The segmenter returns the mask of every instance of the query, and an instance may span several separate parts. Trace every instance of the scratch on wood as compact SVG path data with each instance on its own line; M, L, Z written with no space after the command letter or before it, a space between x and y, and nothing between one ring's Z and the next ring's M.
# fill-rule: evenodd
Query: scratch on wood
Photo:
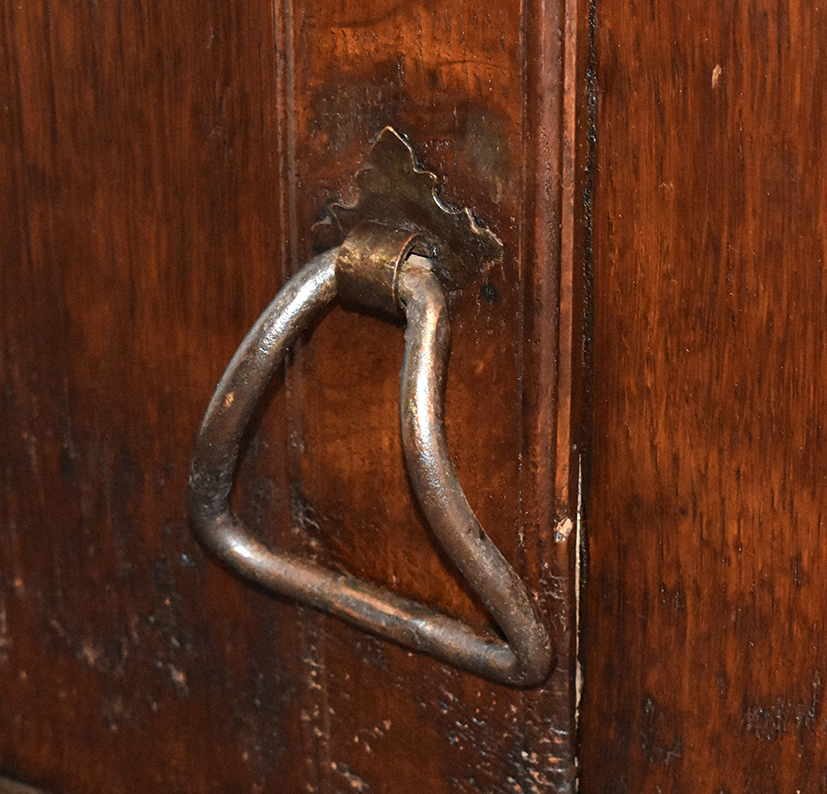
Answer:
M328 791L330 787L330 772L333 767L330 751L330 708L323 632L319 626L317 621L310 620L307 626L306 643L303 659L306 673L305 691L309 706L302 714L302 720L305 725L305 743L308 749L307 756L312 766L315 785L309 786L307 791Z
M562 542L567 539L574 525L571 517L567 516L558 522L555 528L555 540L558 542Z
M0 667L7 667L9 662L9 652L12 643L8 627L7 611L5 601L0 598Z
M792 728L799 733L799 741L803 741L803 735L814 732L821 709L823 686L821 669L816 669L813 674L809 699L798 699L795 703L791 698L779 697L767 702L745 704L742 714L742 726L745 732L751 734L760 741L767 742L777 741Z
M183 671L171 664L168 664L167 667L172 681L177 692L184 697L188 696L189 690L187 683L187 677L184 671Z
M343 764L331 760L330 768L346 781L352 791L357 792L370 792L370 787L366 781Z

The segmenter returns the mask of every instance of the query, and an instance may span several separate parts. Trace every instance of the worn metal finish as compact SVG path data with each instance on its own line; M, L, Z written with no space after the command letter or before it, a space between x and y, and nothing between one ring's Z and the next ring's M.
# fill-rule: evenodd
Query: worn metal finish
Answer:
M449 345L449 328L445 295L433 261L414 252L438 247L418 232L365 221L356 226L342 245L316 257L286 284L244 340L229 365L211 401L197 438L190 481L189 515L203 543L239 572L276 592L346 620L357 627L485 677L515 686L529 687L541 684L551 671L552 655L549 637L525 585L480 526L462 490L448 452L443 417L443 396ZM316 314L337 295L366 306L404 314L407 322L400 394L400 415L406 460L413 488L438 541L488 609L507 641L353 576L338 573L283 551L273 551L254 538L230 509L228 501L239 450L239 442L262 391L289 348Z
M396 283L401 265L412 252L429 253L430 245L421 234L404 229L400 230L372 222L365 222L354 228L340 247L336 265L336 276L339 295L346 301L395 314L399 312Z
M551 668L551 650L547 634L524 584L479 525L463 493L447 451L442 399L449 342L447 310L443 291L426 258L411 256L402 268L398 282L399 298L407 319L406 338L400 398L400 411L406 459L417 497L440 543L491 613L509 641L502 640L354 576L337 573L285 552L273 551L254 538L229 508L228 502L242 434L264 387L292 343L336 293L336 264L339 248L312 259L280 292L245 339L227 369L211 401L197 439L190 481L189 514L201 540L217 555L241 573L276 592L343 619L360 628L485 677L516 686L534 686L544 681Z
M335 201L328 205L328 217L313 228L319 247L324 249L339 246L356 226L367 221L378 222L397 229L419 232L432 242L436 272L448 289L464 288L502 255L502 244L495 234L480 223L469 208L454 210L441 201L435 193L439 178L433 173L418 167L412 147L392 128L387 126L380 134L371 149L367 166L355 176L360 198L352 207Z
M400 387L400 419L404 451L410 479L429 524L445 550L474 590L480 597L508 639L508 645L499 650L507 667L495 669L493 657L487 675L517 685L531 686L541 683L548 675L552 660L548 635L524 583L482 528L469 504L457 477L448 449L443 416L444 402L443 398L450 337L448 314L443 291L427 260L412 255L400 271L398 294L406 316L405 348Z

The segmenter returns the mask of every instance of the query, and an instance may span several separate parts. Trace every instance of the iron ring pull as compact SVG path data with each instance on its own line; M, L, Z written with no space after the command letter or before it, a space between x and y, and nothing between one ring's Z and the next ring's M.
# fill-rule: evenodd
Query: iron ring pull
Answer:
M415 235L393 229L355 229L342 246L313 258L281 290L245 338L222 377L206 413L197 438L190 477L189 514L200 541L235 570L275 592L342 619L358 628L492 680L518 687L535 687L547 678L553 661L549 638L525 584L480 526L461 488L448 452L443 417L443 395L449 344L449 328L444 291L427 258L410 253ZM399 306L406 319L404 360L401 373L400 414L403 445L410 478L424 514L443 548L490 612L507 641L352 575L339 573L292 554L272 550L254 538L228 506L242 434L269 379L291 346L320 310L339 294L386 308ZM379 252L365 252L367 243L378 247Z

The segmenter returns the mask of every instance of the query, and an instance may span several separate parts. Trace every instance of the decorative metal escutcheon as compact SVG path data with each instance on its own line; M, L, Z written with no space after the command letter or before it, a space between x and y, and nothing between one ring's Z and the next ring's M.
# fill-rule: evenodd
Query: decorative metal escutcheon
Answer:
M392 128L386 128L374 143L367 166L356 177L360 197L355 205L329 204L329 218L315 229L330 248L307 263L281 290L244 339L219 382L197 436L190 477L189 514L200 541L235 570L275 592L338 617L363 630L487 678L518 687L536 687L548 677L552 663L550 639L529 590L479 524L461 488L448 451L443 418L443 396L449 346L449 327L445 291L464 287L501 256L501 242L466 209L455 211L445 206L435 194L437 176L417 167L411 147ZM400 387L401 434L409 476L420 505L437 540L493 617L506 640L354 576L336 572L293 554L271 549L257 540L231 511L228 502L243 433L268 381L291 347L321 309L338 296L345 300L406 317L405 348Z

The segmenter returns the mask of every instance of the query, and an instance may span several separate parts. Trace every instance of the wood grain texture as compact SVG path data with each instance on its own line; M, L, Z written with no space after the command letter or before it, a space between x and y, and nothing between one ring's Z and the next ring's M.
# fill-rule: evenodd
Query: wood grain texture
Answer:
M574 786L574 534L570 530L576 496L570 421L578 407L577 151L584 19L581 4L498 2L477 10L464 3L324 2L80 4L37 0L3 6L0 22L2 296L0 566L0 772L63 794L170 792L569 792ZM241 338L282 282L311 252L311 226L326 198L346 197L371 138L388 122L408 136L428 166L444 176L447 198L474 206L507 244L503 266L453 302L454 347L448 389L449 440L468 496L490 534L528 580L553 619L558 665L546 688L523 694L482 682L271 597L222 569L195 545L185 518L186 479L194 434L215 384ZM401 329L336 307L329 312L284 378L276 378L245 447L234 504L263 538L375 579L479 624L487 617L438 553L416 511L399 452L397 400Z
M645 794L823 792L827 787L827 726L824 706L827 594L824 556L825 330L827 213L824 146L827 21L823 7L801 2L633 4L605 1L596 8L597 164L594 199L593 424L587 504L588 560L583 619L582 791Z
M61 793L263 791L277 781L298 792L292 737L301 724L290 670L278 661L294 645L293 611L234 581L204 557L193 540L185 516L186 482L194 433L217 378L247 327L279 286L279 142L275 131L277 70L272 8L259 4L72 4L46 1L3 5L2 14L2 272L2 532L0 536L0 769L12 777ZM267 507L275 521L288 519L289 500L276 498ZM281 445L276 427L267 437L275 449Z

